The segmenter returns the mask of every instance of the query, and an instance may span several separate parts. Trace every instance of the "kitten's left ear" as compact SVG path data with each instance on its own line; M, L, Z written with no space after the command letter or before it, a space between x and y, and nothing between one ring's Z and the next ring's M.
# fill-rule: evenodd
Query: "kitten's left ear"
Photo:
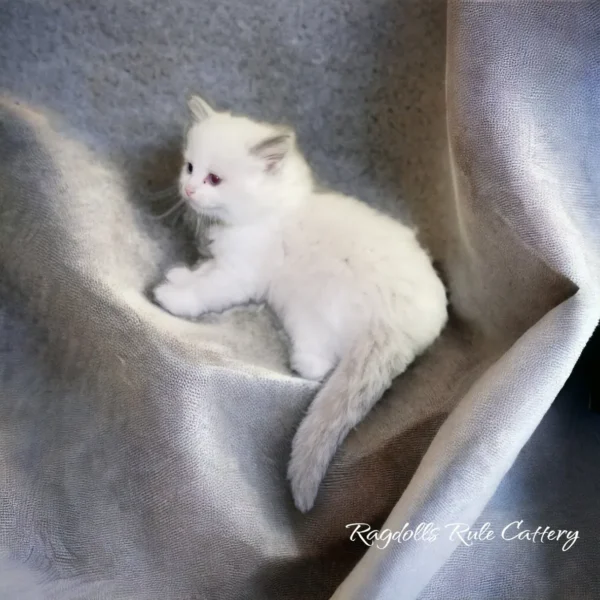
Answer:
M188 100L188 106L191 112L193 119L198 122L201 122L208 118L215 113L214 109L203 99L200 96L194 95Z
M250 149L251 154L265 161L265 171L274 171L279 167L285 158L293 148L295 143L295 138L294 133L291 129L281 128L275 133L257 144Z

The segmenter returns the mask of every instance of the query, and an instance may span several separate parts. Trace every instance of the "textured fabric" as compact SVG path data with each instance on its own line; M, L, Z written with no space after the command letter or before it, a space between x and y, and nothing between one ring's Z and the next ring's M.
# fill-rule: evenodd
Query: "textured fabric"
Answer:
M25 1L0 0L0 305L0 598L36 599L297 600L328 598L357 600L599 597L598 419L566 394L535 430L570 373L599 318L599 220L600 8L597 1L413 2L185 0ZM405 219L410 214L449 285L452 321L434 347L404 374L367 419L350 435L331 467L313 511L304 516L295 511L284 477L292 437L316 386L291 375L287 363L287 341L268 309L248 306L191 322L167 315L148 299L148 292L172 262L195 258L191 244L172 219L158 217L170 204L164 190L175 178L186 94L198 90L218 106L296 125L301 144L321 180ZM520 518L531 524L579 531L580 539L565 553L556 543L481 542L468 547L444 534L431 543L414 540L380 549L350 540L346 524L363 522L400 531L405 524L493 523L498 529Z

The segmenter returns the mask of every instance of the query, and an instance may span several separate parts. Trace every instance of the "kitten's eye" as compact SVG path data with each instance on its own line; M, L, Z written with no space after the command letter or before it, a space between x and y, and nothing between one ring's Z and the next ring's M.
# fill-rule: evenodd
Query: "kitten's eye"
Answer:
M188 162L186 166L186 167L188 174L192 174L193 171L193 167L192 163Z
M205 181L211 185L212 186L216 186L220 184L222 180L219 176L213 173L209 173L206 178Z

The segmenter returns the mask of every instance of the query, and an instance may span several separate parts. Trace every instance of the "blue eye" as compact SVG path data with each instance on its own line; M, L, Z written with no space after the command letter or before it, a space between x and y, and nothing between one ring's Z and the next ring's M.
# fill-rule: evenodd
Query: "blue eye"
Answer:
M188 174L192 174L193 170L193 166L192 163L188 162L186 166Z

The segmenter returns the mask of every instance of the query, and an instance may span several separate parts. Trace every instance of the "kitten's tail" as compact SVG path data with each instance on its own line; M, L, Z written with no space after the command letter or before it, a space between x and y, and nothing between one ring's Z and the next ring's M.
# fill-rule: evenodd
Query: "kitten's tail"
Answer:
M392 340L389 331L377 328L360 338L343 358L315 397L293 440L291 459L288 470L295 506L304 513L312 508L319 486L336 451L351 429L361 421L390 385L393 378L403 372L415 357L414 344L403 344L407 348L413 348L409 355L401 355L399 339Z

